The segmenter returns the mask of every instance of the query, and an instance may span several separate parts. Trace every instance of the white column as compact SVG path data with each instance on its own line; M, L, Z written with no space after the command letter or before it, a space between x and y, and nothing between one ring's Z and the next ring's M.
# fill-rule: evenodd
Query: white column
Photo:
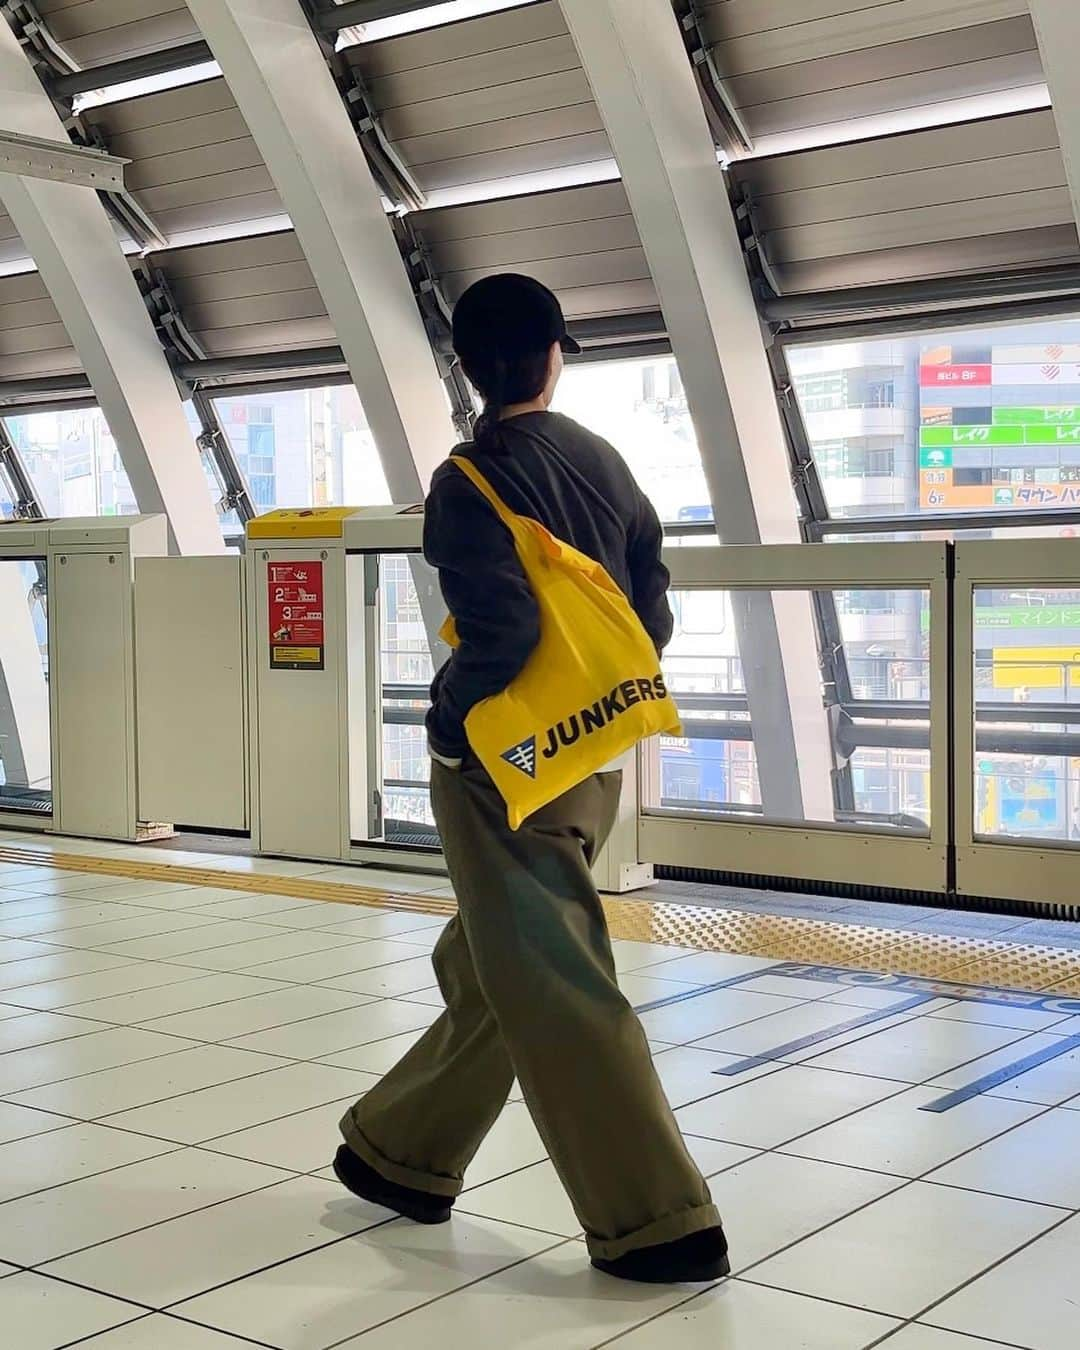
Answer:
M39 270L84 367L117 444L141 512L167 514L172 547L183 554L217 553L224 547L216 512L176 386L107 212L93 189L0 173L0 197ZM0 21L0 130L66 142L65 128L7 23Z
M1076 219L1080 227L1080 80L1077 73L1076 53L1080 44L1080 6L1073 0L1030 0L1031 12L1059 136Z
M191 0L189 5L224 74L278 189L328 308L375 439L394 501L412 503L425 493L432 473L453 445L454 434L447 401L405 269L387 220L380 193L325 60L298 0Z
M659 295L695 425L721 542L735 544L798 542L799 536L790 465L761 332L732 212L697 85L669 0L560 0L613 147ZM791 594L776 597L748 594L735 605L765 811L770 818L832 820L829 734L820 696L812 604L807 595Z
M0 659L0 750L6 781L10 784L34 788L49 785L51 771L49 695L28 600L28 584L17 563L6 561L0 564Z

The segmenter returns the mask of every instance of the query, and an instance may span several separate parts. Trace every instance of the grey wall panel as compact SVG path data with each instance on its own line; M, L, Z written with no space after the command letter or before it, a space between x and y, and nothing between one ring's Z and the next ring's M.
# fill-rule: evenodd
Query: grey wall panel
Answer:
M312 288L307 290L298 290L228 299L217 299L209 303L184 305L184 314L189 326L196 331L225 328L260 327L279 322L286 325L296 320L326 319L326 308L318 291Z
M610 148L586 78L556 3L527 6L349 49L347 55L362 78L379 113L382 127L425 189L435 189L564 167L610 157Z
M987 267L1033 265L1070 256L1075 247L1074 219L1053 114L1035 111L795 153L741 161L731 168L735 182L749 193L765 252L784 289L817 289L941 275ZM998 236L1006 241L1004 248L992 242Z
M213 212L209 213L203 205L196 204L156 213L155 219L166 237L182 243L182 235L208 230L213 233L219 230L241 236L250 235L252 228L265 227L279 229L288 224L287 218L283 216L277 193L265 193L226 199L215 203Z
M13 335L22 330L39 329L45 326L61 324L61 320L52 301L47 296L37 299L26 299L11 303L5 299L0 301L0 332Z
M236 270L217 271L184 276L171 275L172 290L184 309L244 298L312 290L314 284L310 269L306 262L292 262L252 267L239 266Z
M756 196L841 183L849 183L900 173L1040 151L1059 149L1060 143L1052 112L1038 111L872 139L820 149L739 162L732 168L736 180L750 187Z
M195 22L183 0L37 0L38 9L53 34L82 66L87 67L187 42L200 36Z
M403 144L413 137L428 137L449 133L500 134L486 128L498 127L508 119L529 118L556 111L566 111L579 107L591 107L599 124L599 117L583 70L576 68L538 78L441 97L428 97L380 110L382 124L388 136Z
M968 64L1038 51L1031 19L1023 17L845 53L754 72L728 79L727 88L742 108L842 90L849 86L910 76L937 73L939 80L950 79L953 97L967 78L958 68Z
M755 198L756 218L761 229L769 230L841 219L860 219L864 214L938 207L944 204L1022 194L1034 190L1067 188L1064 164L1059 150L1053 150L899 173L885 173L873 179L780 193Z
M24 352L9 350L5 343L0 343L0 381L53 376L79 375L83 373L81 363L75 351L67 345L51 350Z
M458 206L420 213L412 218L423 237L434 245L445 241L497 235L515 231L579 222L605 222L620 217L631 217L625 189L620 181L532 195L506 198L470 205ZM598 243L606 226L601 226L597 233Z
M40 276L36 272L0 278L0 380L82 372L81 364Z
M577 222L446 240L437 246L441 269L447 271L507 268L529 264L539 258L547 259L588 257L601 250L642 250L634 219L626 215L609 218L599 225L595 222Z
M456 298L470 283L494 271L512 268L535 275L559 293L569 314L579 318L633 312L657 307L656 293L622 183L609 183L420 213L413 218L416 229L431 251L434 266L451 298Z
M1038 52L1032 51L985 60L964 62L944 70L938 69L885 79L860 79L818 93L749 105L737 103L741 115L752 137L760 137L930 107L961 97L970 97L1038 86L1043 78Z
M867 285L1031 266L1080 262L1080 241L1074 224L901 248L814 259L777 268L780 287L786 294Z
M534 142L482 155L468 155L427 165L413 165L419 179L426 190L496 183L515 176L569 168L578 165L605 163L611 156L610 146L605 133L590 132L581 135Z
M293 231L271 235L166 251L156 255L154 261L166 277L190 326L211 356L332 345L337 339L322 299Z
M345 53L348 59L366 72L393 74L457 60L530 42L566 35L568 31L556 0L547 0L539 4L528 4L476 18L463 20L347 49Z
M210 356L216 357L270 351L289 351L312 347L334 345L337 340L332 326L326 317L294 321L197 330L196 334Z
M598 252L576 257L534 258L517 264L558 293L595 284L609 285L645 281L650 277L643 250L639 248ZM463 271L442 273L448 287L456 296L475 281L497 269L486 266Z
M888 211L856 218L772 231L766 236L765 245L769 258L778 264L952 240L966 239L1056 225L1065 226L1074 220L1072 203L1068 188L1055 188L905 211Z
M111 150L133 160L126 173L129 188L165 235L277 218L284 212L267 168L223 79L218 78L180 89L135 98L90 111L86 120L100 128Z
M1027 8L1026 0L953 0L945 4L938 0L813 0L721 0L705 9L707 33L716 45L717 58L725 75L732 76L809 61L947 32L965 27L1025 16Z

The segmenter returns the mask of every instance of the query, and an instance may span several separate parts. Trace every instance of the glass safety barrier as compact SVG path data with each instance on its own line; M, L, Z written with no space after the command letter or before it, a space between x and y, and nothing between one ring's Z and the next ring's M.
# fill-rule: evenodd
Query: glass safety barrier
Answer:
M348 556L347 569L350 615L361 601L368 617L366 624L349 624L349 663L363 663L368 676L362 685L372 706L367 710L351 709L350 726L366 731L366 746L351 745L351 756L365 755L364 790L352 794L351 833L355 844L373 843L409 849L436 849L440 846L430 802L430 763L424 726L434 668L413 570L425 564L414 555L381 553ZM373 714L369 722L363 718L364 711Z
M52 813L52 747L49 678L48 577L45 558L7 559L0 560L0 757L0 814L46 816Z
M948 839L949 677L947 548L942 544L868 545L670 549L676 634L663 659L666 676L681 714L683 736L662 738L643 749L641 853L649 862L757 875L894 885L901 875L912 889L945 890Z
M956 832L956 885L960 893L1072 904L1080 874L1080 568L1076 543L1068 539L960 543L956 548L955 616Z

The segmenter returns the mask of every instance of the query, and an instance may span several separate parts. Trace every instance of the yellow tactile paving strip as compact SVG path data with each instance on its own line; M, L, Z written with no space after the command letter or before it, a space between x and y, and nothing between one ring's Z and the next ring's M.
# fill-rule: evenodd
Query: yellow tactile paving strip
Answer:
M948 936L646 900L606 898L604 904L613 938L884 973L964 982L999 988L1080 996L1080 951L955 936ZM404 893L309 878L118 858L0 847L0 863L109 875L119 878L225 889L449 916L455 912L454 901L440 896Z

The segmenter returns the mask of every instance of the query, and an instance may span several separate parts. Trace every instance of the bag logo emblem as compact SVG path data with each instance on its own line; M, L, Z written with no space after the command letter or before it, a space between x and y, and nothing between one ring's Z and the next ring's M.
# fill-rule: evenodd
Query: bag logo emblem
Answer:
M530 778L535 780L536 774L536 737L532 736L513 747L502 754L501 758Z

